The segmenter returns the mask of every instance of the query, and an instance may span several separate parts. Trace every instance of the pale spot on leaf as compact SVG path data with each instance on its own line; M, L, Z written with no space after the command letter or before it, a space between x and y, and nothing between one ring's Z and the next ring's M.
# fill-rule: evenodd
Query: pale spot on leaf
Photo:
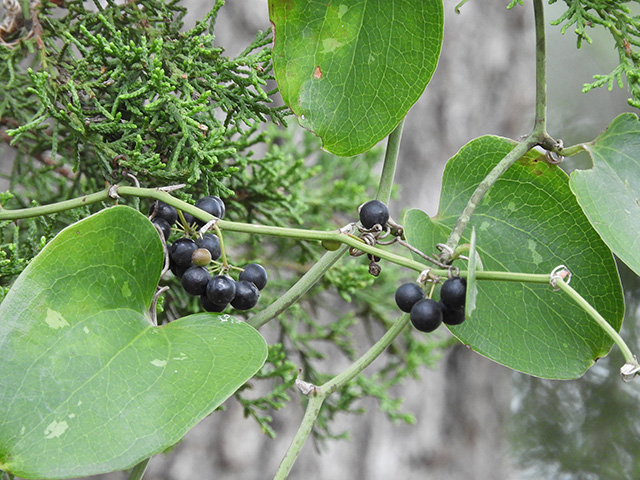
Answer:
M64 319L60 313L55 311L51 309L47 309L47 314L45 320L48 326L54 329L64 328L70 324Z
M322 41L323 51L323 53L329 53L334 51L343 45L343 43L334 38L327 38Z
M151 361L151 364L157 367L162 367L166 366L167 362L166 360L154 359L155 360Z
M124 297L130 297L131 295L131 290L128 282L124 282L121 287L121 292Z
M66 421L58 422L54 420L54 421L49 424L45 429L44 434L46 439L51 439L59 437L66 432L68 428L68 424Z
M543 257L536 250L537 246L536 242L530 239L527 242L528 249L531 251L533 258L533 262L537 265L538 265L543 261Z

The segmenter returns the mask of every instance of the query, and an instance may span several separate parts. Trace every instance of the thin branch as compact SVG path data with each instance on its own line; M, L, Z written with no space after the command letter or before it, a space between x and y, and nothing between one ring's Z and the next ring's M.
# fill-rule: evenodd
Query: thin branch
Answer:
M148 464L151 458L147 458L135 466L134 466L129 475L128 480L138 480L142 479L143 476Z
M388 204L390 200L395 174L400 144L403 130L404 117L391 133L388 138L384 161L382 172L378 189L376 199L386 204Z
M542 0L534 0L534 5L536 40L536 113L533 131L496 165L476 188L464 209L448 239L446 244L449 248L443 251L439 258L442 263L448 263L452 260L450 251L455 250L473 214L487 192L507 170L535 146L540 145L547 150L558 151L558 144L546 133L547 90L546 67L546 49L545 30Z

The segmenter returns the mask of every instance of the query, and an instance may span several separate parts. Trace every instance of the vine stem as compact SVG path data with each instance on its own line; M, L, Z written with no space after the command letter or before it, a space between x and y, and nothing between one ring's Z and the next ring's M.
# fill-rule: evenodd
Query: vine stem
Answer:
M374 255L401 266L420 272L426 268L425 264L389 251L368 245L357 237L335 231L321 231L260 225L218 220L217 225L221 230L252 234L291 238L314 241L336 241ZM96 193L53 204L13 210L0 209L0 220L13 220L57 213L86 205L110 200L109 189ZM121 186L116 191L121 195L156 199L164 202L207 222L215 218L194 206L176 198L161 190L127 186ZM327 252L317 269L312 268L304 284L297 289L297 293L283 297L290 305L310 288L339 258L343 253L343 247L335 252ZM551 277L547 274L531 274L515 272L481 271L476 273L476 278L483 280L494 280L539 283L547 283ZM448 276L448 270L432 268L433 275ZM255 323L261 325L269 320L264 316ZM466 277L467 271L461 270L459 275Z
M404 117L388 137L387 145L384 160L383 167L377 193L376 199L386 204L390 201L397 163L398 156L401 140L404 122Z
M148 464L151 458L147 458L133 467L129 475L127 480L140 480L143 476L146 470Z
M581 307L586 312L587 312L613 341L619 348L626 362L640 367L636 357L619 334L602 316L596 309L575 290L568 284L565 281L559 280L556 283L557 287L565 293Z
M558 144L546 133L547 101L546 62L546 44L543 5L543 0L533 0L534 8L536 40L536 105L534 127L532 131L524 140L519 143L495 166L476 188L460 216L446 243L449 248L444 250L440 256L440 261L448 264L451 260L451 251L455 251L473 214L487 192L506 171L536 145L540 145L547 150L558 151Z
M517 144L489 173L478 185L469 200L457 221L446 243L450 250L445 249L440 256L441 263L448 263L451 259L451 252L455 251L469 222L473 214L487 192L506 171L517 161L539 142L531 135L523 141Z
M294 464L312 429L324 401L328 396L342 388L374 361L395 339L399 335L409 322L409 315L403 314L375 344L347 369L321 386L316 387L309 395L309 402L300 426L288 450L283 459L273 480L282 480L286 479Z
M311 394L301 423L286 453L281 462L273 480L285 480L290 472L300 452L312 430L316 420L319 414L324 401L324 397Z

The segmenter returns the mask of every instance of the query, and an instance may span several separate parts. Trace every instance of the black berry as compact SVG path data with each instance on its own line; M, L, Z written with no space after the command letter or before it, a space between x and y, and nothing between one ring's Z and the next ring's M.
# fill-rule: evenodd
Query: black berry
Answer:
M200 297L200 303L203 309L208 312L216 312L218 313L223 311L229 304L220 305L213 303L209 299L205 294Z
M224 205L219 197L213 196L206 196L196 201L195 206L214 216L221 219L224 214ZM194 220L199 226L203 226L206 222L199 219Z
M216 196L211 196L213 199L217 201L220 207L220 215L218 218L222 219L225 215L226 211L226 207L224 202L220 197Z
M442 309L439 303L432 299L426 298L419 301L411 308L410 319L415 328L423 332L431 332L437 329L443 321Z
M167 221L171 225L175 224L177 220L178 216L177 211L174 207L160 201L155 201L151 206L149 212L150 217L155 211L155 218L161 218Z
M206 268L194 266L187 269L183 274L181 280L182 285L186 292L190 294L199 296L205 294L208 283L211 277Z
M191 265L193 252L198 248L195 242L188 238L184 237L176 240L169 248L169 256L174 263L180 266L187 266Z
M249 281L255 284L258 290L262 290L266 286L267 282L267 272L260 264L252 263L245 266L243 270L239 275L239 280L244 280Z
M221 248L219 239L216 234L209 233L205 233L203 236L196 239L196 243L199 248L205 248L210 252L212 260L217 260L221 255Z
M181 266L177 264L170 258L170 269L173 274L177 277L181 279L184 273L191 266Z
M169 238L171 233L171 225L168 221L163 218L155 216L151 221L155 226L156 224L162 233L165 240L166 242Z
M374 225L378 224L384 227L389 219L390 215L387 206L382 202L378 200L371 200L362 205L359 213L360 221L364 228L371 229Z
M192 255L192 263L197 266L206 267L210 263L212 259L211 254L208 249L202 248L197 248Z
M378 256L375 256L371 254L367 254L368 257L370 261L375 262L380 262L381 260L382 259Z
M419 301L423 299L425 295L423 290L418 283L405 283L396 289L395 298L396 303L403 312L409 313L414 305Z
M465 321L465 308L454 309L450 309L444 305L440 301L442 309L443 323L450 325L459 325Z
M216 275L209 280L206 289L206 295L210 302L219 305L223 305L225 306L233 300L236 294L236 282L231 277L224 275Z
M236 281L236 292L235 296L231 302L231 306L239 310L248 310L254 307L258 301L260 293L258 289L254 283L245 280Z
M466 279L459 277L452 277L443 282L440 292L440 300L448 309L456 310L465 307L466 289Z

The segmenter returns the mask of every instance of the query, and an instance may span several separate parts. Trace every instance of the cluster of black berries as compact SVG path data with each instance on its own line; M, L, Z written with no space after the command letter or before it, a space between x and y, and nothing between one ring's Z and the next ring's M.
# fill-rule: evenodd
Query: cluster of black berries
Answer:
M450 325L458 325L464 322L465 316L466 279L459 277L451 277L444 282L440 290L440 301L436 301L430 298L425 298L425 294L421 286L417 283L405 283L396 290L395 299L398 306L402 311L410 314L410 319L415 328L424 332L432 332L443 323Z
M249 310L257 304L261 291L267 285L267 272L261 265L253 263L247 265L241 270L237 281L225 273L212 276L207 267L221 257L221 245L218 236L212 233L205 233L194 240L186 236L178 239L168 246L170 269L181 281L183 287L187 293L200 297L201 306L208 312L222 312L229 304L237 310ZM178 214L175 208L161 202L155 202L150 211L152 221L160 228L166 240L170 239L171 227L177 222ZM218 196L208 196L197 200L195 206L218 218L222 218L225 213L225 204ZM183 216L187 225L195 224L201 228L204 223L191 215L183 212Z

